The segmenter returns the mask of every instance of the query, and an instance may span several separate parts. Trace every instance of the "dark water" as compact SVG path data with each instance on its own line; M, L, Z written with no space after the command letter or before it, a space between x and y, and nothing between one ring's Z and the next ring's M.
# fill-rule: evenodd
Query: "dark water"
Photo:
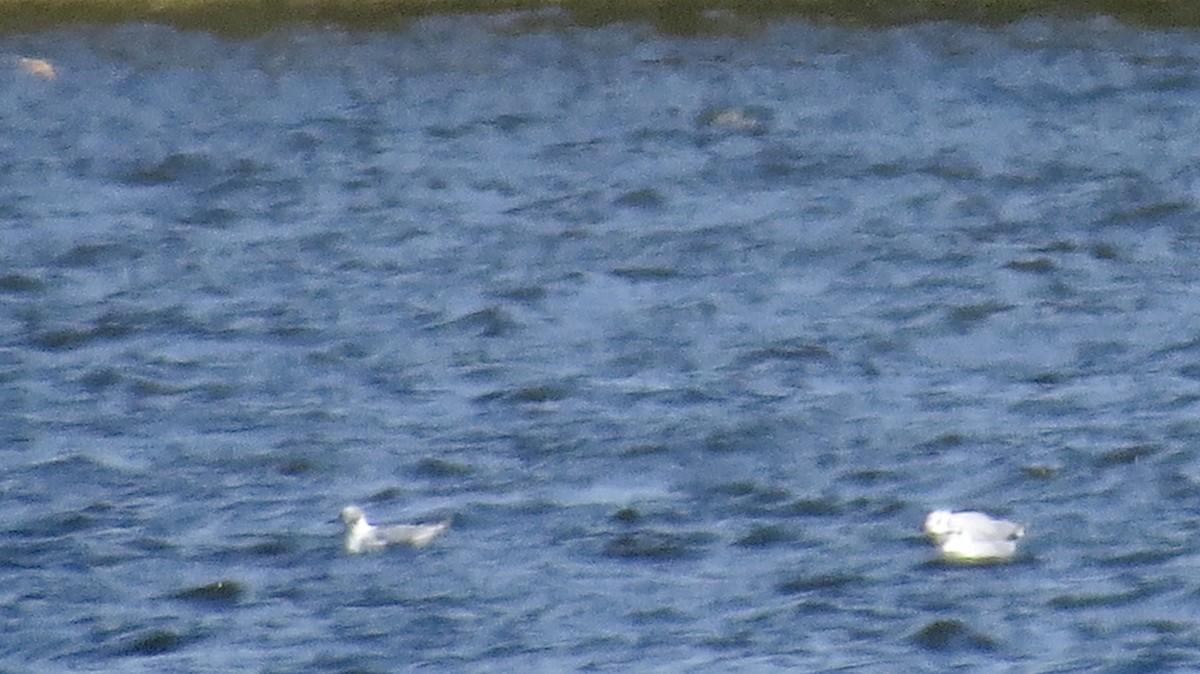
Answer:
M781 22L723 35L672 38L639 23L588 29L558 25L555 15L431 18L382 33L296 27L241 41L144 25L3 36L0 44L0 359L0 668L6 671L596 671L713 672L818 671L1126 672L1200 668L1200 460L1200 228L1200 34L1129 28L1106 20L856 29ZM937 564L918 524L932 507L981 508L1028 524L1022 556L1010 565L962 568ZM454 518L454 529L426 549L353 557L341 552L337 511L353 501L383 521ZM55 80L23 72L20 56L50 60Z

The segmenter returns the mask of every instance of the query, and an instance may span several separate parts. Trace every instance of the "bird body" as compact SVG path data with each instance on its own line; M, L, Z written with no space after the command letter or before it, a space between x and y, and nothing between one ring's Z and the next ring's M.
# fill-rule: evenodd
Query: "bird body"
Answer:
M423 547L451 526L449 520L434 524L394 525L377 526L370 523L362 509L356 506L346 506L340 516L346 527L345 540L345 548L348 553L356 554L362 552L379 550L391 544L405 544L417 547Z
M1010 559L1016 554L1017 541L1025 535L1024 527L1010 521L992 518L984 513L972 511L954 512L943 510L935 510L926 517L923 529L938 547L944 558L957 561L989 561Z
M1017 541L1013 539L980 539L962 534L953 534L943 540L939 547L942 557L947 560L969 562L1001 561L1010 559L1015 555L1017 548Z

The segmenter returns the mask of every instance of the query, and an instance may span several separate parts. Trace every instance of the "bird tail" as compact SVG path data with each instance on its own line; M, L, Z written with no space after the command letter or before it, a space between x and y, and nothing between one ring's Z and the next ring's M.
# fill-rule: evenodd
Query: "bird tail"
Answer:
M417 547L423 547L450 527L451 523L451 519L446 519L436 524L428 526L422 531L414 536L412 540L412 544Z

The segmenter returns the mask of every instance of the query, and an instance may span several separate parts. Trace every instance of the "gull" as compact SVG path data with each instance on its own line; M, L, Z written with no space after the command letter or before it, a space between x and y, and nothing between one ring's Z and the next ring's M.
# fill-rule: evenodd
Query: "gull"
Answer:
M450 527L450 521L446 520L435 524L374 526L368 521L363 510L351 504L342 510L341 517L346 526L345 541L345 548L348 553L356 554L361 552L379 550L390 544L407 544L417 547L422 547Z
M957 513L945 510L935 510L926 517L923 528L947 559L966 561L999 560L1011 558L1016 553L1017 541L1025 535L1024 527L1012 522L993 518L981 512L967 511Z
M1016 539L979 539L960 533L948 536L940 543L939 548L943 558L951 561L974 562L999 561L1011 559L1016 554L1017 544Z

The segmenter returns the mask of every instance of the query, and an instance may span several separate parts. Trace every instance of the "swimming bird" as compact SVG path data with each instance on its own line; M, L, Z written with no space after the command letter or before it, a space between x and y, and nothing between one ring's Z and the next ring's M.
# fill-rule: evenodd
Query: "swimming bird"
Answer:
M379 550L390 544L407 544L416 547L422 547L450 527L450 521L446 520L435 524L374 526L368 521L363 510L355 505L345 506L341 513L341 519L346 524L345 548L348 553L356 554L361 552Z
M935 510L926 517L923 529L938 547L944 558L963 561L999 560L1011 558L1016 553L1017 541L1025 535L1024 527L1012 522L993 518L981 512L969 511L955 513L947 510Z
M1017 548L1017 539L979 539L966 534L956 533L944 538L938 547L943 558L951 561L974 562L1001 561L1010 559L1015 555Z

